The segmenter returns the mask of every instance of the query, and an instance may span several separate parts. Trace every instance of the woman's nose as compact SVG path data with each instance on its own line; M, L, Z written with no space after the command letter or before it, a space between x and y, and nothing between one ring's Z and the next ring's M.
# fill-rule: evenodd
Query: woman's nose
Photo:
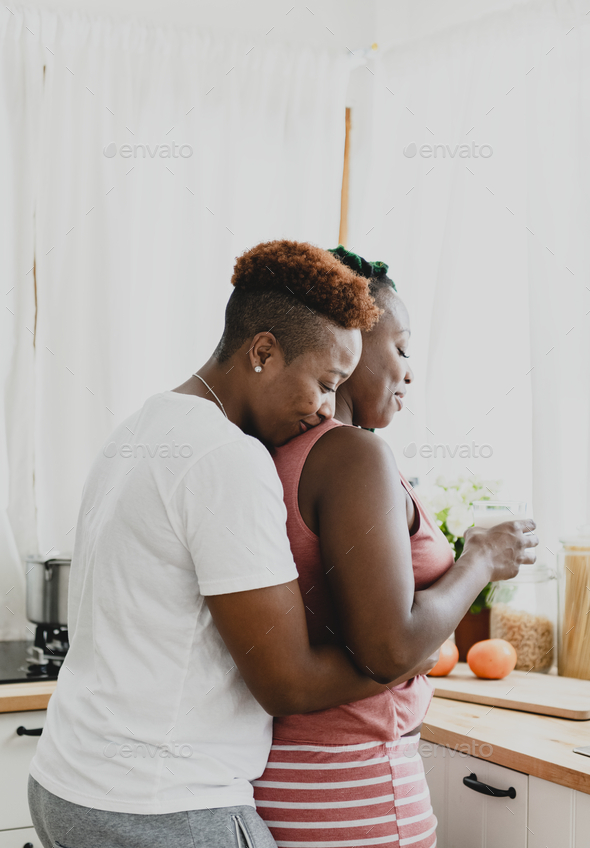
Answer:
M408 385L413 382L414 378L414 375L412 369L408 366L406 374L404 380L404 382Z
M317 413L321 418L325 420L329 420L333 418L335 413L335 393L329 393L325 398L322 403Z

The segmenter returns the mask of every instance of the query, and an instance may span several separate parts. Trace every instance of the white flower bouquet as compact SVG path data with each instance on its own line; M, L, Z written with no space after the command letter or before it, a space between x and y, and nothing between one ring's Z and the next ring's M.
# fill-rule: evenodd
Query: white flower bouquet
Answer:
M432 511L439 526L454 550L455 560L463 553L465 531L473 524L471 506L476 501L493 499L501 485L499 480L484 480L476 475L468 478L462 476L454 481L449 481L440 476L433 487L418 489L419 496L426 506ZM476 614L488 606L488 598L492 584L488 584L478 596L469 611Z

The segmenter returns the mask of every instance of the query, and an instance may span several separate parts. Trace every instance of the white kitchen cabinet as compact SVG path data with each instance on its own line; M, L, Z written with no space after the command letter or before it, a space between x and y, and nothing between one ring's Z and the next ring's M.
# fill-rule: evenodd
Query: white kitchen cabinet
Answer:
M437 832L437 848L590 848L590 795L500 766L485 759L475 758L442 746L421 740L420 747L434 811L439 821ZM514 799L482 795L464 786L462 778L474 772L478 779L494 788L505 790L512 786L517 791Z
M13 830L0 831L0 848L42 848L42 845L33 827Z
M574 805L574 792L570 789L535 777L529 776L529 843L528 848L570 848L573 843ZM586 848L590 843L590 833L587 833Z
M527 848L528 776L482 759L478 759L438 745L423 743L421 750L435 814L440 821L437 832L438 848ZM516 798L496 797L479 793L463 785L463 778L474 773L480 781L496 789L507 790L512 786L516 792Z
M12 712L0 714L0 835L1 839L12 839L17 829L30 828L32 823L28 808L27 789L29 766L35 751L38 740L37 736L17 736L17 728L22 725L28 729L43 727L46 715L46 711L29 711L25 712ZM21 848L24 843L0 841L0 848L8 848L14 846ZM37 846L40 841L30 840Z
M461 754L455 754L454 758L448 760L448 785L447 834L448 844L454 848L522 848L527 848L527 810L528 776L482 759L478 759ZM513 798L480 794L464 785L463 778L475 773L478 780L497 790L515 789L517 797Z
M531 776L529 780L529 841L528 848L590 848L590 795Z
M419 748L422 758L427 781L430 792L432 807L438 820L437 833L437 848L444 848L447 844L446 836L447 832L447 762L444 747L421 740Z
M576 791L574 793L574 824L575 830L574 837L573 848L587 848L590 844L590 795Z

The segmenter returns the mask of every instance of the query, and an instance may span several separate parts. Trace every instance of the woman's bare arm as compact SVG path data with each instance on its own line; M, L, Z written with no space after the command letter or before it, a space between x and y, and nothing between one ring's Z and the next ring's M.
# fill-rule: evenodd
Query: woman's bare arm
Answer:
M358 668L367 670L375 680L383 682L402 677L432 654L453 631L478 594L490 580L506 579L517 574L520 563L534 561L534 555L525 551L538 543L535 537L523 535L535 527L533 520L508 522L488 531L473 529L467 533L464 553L447 573L426 590L415 592L404 492L393 454L385 442L373 434L351 427L341 427L326 432L310 452L300 483L300 506L305 520L317 525L323 563L329 579L346 644Z

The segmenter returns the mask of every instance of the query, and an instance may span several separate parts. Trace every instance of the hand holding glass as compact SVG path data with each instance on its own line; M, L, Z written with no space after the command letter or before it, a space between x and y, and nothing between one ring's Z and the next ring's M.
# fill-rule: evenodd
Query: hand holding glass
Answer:
M527 503L510 501L501 502L497 501L478 501L473 503L474 526L485 529L489 529L507 521L522 520L527 518ZM533 535L532 531L523 535ZM533 552L533 547L526 550Z

